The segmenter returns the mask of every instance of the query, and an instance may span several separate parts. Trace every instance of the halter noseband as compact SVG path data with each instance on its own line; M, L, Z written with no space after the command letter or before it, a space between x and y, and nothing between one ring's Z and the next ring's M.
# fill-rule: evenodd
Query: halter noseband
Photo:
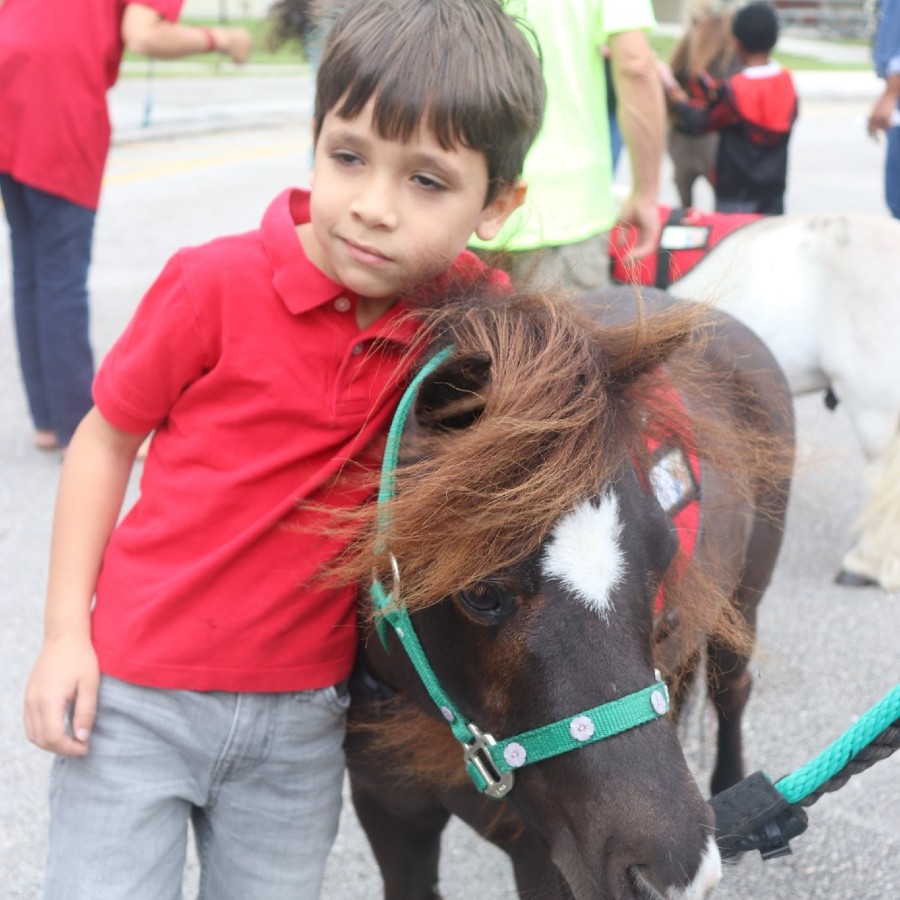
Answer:
M426 689L463 748L467 772L478 790L493 798L504 798L514 785L514 769L565 753L612 736L664 716L670 710L667 685L660 680L638 691L550 724L498 741L464 716L443 689L423 650L406 609L401 603L399 565L393 554L389 554L393 583L389 593L374 574L369 593L379 617L377 627L382 641L387 648L387 626L391 627L418 673ZM396 468L403 429L421 383L455 352L452 345L440 351L423 365L402 396L390 428L384 456L378 496L380 535L388 525L385 505L394 497Z

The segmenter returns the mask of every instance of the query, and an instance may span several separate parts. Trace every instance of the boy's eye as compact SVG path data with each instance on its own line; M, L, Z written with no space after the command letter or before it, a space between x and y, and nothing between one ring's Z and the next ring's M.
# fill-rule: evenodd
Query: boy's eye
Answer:
M343 165L354 165L362 162L361 158L355 153L348 151L337 150L332 152L331 157L337 162Z
M443 191L447 190L447 186L443 182L424 174L418 174L413 176L413 181L421 187L431 191Z

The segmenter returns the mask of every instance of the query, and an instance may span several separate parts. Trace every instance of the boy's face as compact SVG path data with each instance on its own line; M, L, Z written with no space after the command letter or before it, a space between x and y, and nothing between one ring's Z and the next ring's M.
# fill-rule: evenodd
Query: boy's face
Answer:
M311 222L297 229L308 258L327 275L363 297L387 298L403 294L446 270L475 232L484 239L492 238L524 197L524 184L506 188L488 206L483 205L488 186L487 165L483 153L460 146L446 151L424 129L406 143L380 138L372 126L372 100L358 116L343 120L330 111L324 118L315 151L311 198Z

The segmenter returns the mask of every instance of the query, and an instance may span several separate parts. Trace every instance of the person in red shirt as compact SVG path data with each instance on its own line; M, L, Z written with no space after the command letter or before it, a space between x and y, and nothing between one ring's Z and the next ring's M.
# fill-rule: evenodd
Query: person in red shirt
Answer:
M0 191L10 230L15 321L19 358L37 446L45 450L65 446L90 405L93 359L88 330L89 308L87 285L94 223L110 138L106 92L116 82L124 49L156 57L172 58L210 51L223 52L237 62L244 62L250 50L250 35L242 28L197 28L176 23L184 0L65 0L4 0L0 7Z
M195 826L204 896L294 900L316 897L340 811L346 684L357 646L356 588L330 584L323 576L347 544L324 511L357 508L371 498L386 434L421 343L412 310L467 286L487 292L507 290L507 280L463 249L472 232L491 238L524 197L521 164L542 120L544 93L540 64L527 38L494 0L385 0L348 5L332 31L317 79L312 190L286 190L271 203L258 229L177 252L143 298L129 326L105 358L94 383L94 406L79 425L65 455L54 523L43 645L26 689L25 720L29 740L58 754L51 786L51 832L45 897L146 900L180 895L187 821ZM154 431L137 502L116 526L134 456L148 432Z
M672 102L677 128L686 133L697 134L713 131L720 132L714 175L716 212L783 214L788 162L788 143L798 112L798 99L791 73L769 57L778 39L778 23L774 9L766 2L753 2L739 9L732 20L732 32L742 69L720 84L709 83L705 102L690 99L679 87L670 85L666 92Z

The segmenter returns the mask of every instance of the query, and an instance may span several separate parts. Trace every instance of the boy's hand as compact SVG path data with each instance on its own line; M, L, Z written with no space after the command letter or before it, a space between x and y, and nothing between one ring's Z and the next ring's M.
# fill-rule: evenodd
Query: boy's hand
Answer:
M99 679L99 669L95 652L88 637L68 633L45 641L26 688L24 718L26 734L30 741L43 749L65 756L84 756L88 751L90 733L95 720ZM67 718L71 709L71 733L67 726Z

